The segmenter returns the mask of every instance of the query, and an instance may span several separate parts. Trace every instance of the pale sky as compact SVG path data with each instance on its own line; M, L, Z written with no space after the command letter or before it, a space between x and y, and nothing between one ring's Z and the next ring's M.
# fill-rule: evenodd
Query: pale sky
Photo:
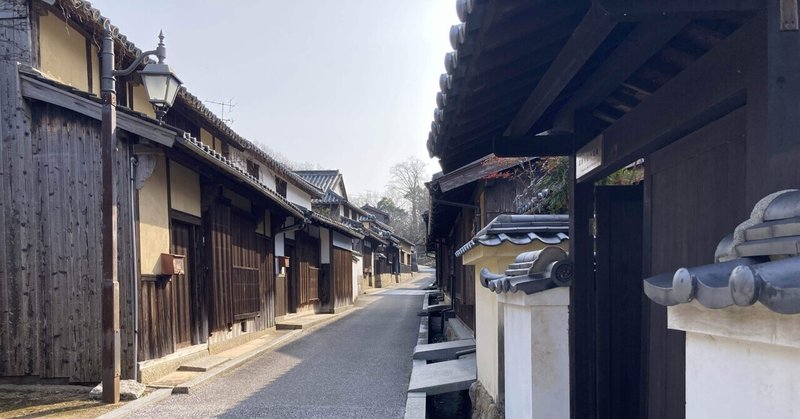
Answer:
M413 155L429 163L429 176L439 169L437 162L429 159L425 146L434 108L439 76L443 71L444 53L450 50L448 32L451 25L457 23L454 0L295 0L224 1L219 0L93 0L93 5L142 50L154 49L160 28L164 31L168 56L167 61L191 93L204 100L236 103L233 112L224 116L233 119L232 128L248 140L264 143L293 161L314 163L329 169L339 169L343 172L349 195L354 196L369 190L382 191L389 180L389 167ZM220 106L207 103L208 107L220 115Z

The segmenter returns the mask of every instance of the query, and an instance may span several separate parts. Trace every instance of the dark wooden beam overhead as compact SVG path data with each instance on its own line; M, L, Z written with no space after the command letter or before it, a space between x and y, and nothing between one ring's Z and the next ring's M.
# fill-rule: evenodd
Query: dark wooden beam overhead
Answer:
M733 13L753 12L761 8L764 1L756 0L595 0L597 5L604 9L610 17L617 21L636 21L648 19L660 19L677 17L692 18L708 18Z
M573 145L573 134L565 134L534 135L514 137L494 137L492 147L493 153L498 157L531 157L564 156L570 155L574 152Z
M614 28L617 24L607 16L604 10L593 4L561 51L514 118L504 133L505 136L518 136L526 134L529 130L553 102Z
M575 112L580 108L591 109L597 106L649 59L685 27L688 21L683 19L674 19L660 22L645 22L638 25L614 51L598 70L589 77L578 92L561 109L555 119L554 127L563 129L572 130L572 122Z
M602 150L601 164L582 178L580 182L589 182L599 179L668 144L745 104L746 75L741 64L747 61L749 52L746 48L742 48L746 40L758 35L758 26L752 20L729 37L645 100L637 107L610 126L601 134Z

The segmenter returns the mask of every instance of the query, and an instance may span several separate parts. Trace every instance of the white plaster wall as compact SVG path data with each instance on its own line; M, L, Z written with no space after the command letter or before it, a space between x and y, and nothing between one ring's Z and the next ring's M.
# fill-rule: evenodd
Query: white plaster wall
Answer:
M286 256L285 252L284 239L285 237L284 233L280 233L275 235L274 247L275 255L276 256Z
M686 337L686 419L715 418L752 418L787 419L800 417L800 349L732 338L687 332Z
M286 199L290 202L300 205L308 209L312 208L311 207L311 195L303 191L296 186L288 182L287 183L287 194Z
M501 294L498 299L503 303L504 313L505 383L505 408L506 418L542 418L553 419L570 417L569 356L568 317L569 290L566 286L531 295L521 293Z
M358 260L353 262L353 272L352 277L353 285L352 289L353 291L353 301L356 301L361 292L362 291L360 287L361 283L361 278L363 275L363 257L358 257L357 255L356 259Z
M259 162L260 165L259 170L259 176L261 183L265 184L268 188L274 191L276 190L276 178L273 172L266 168L262 162ZM288 189L287 192L288 195Z

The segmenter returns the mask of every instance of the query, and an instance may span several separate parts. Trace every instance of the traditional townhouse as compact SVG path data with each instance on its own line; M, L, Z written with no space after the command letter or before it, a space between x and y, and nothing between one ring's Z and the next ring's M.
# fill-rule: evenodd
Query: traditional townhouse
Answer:
M121 377L150 381L188 358L224 349L258 336L276 323L275 319L293 312L332 310L341 292L323 274L334 258L351 259L352 238L362 236L345 225L311 211L311 202L323 193L235 133L183 87L162 122L157 120L138 75L134 74L117 79L117 131L113 154L117 218L117 268L120 292ZM0 377L34 377L46 381L89 382L100 380L102 252L100 122L101 117L99 45L106 26L112 32L118 68L130 66L140 51L87 2L79 0L12 0L2 2L3 14L15 22L0 28L7 53L0 57L0 114L2 118L0 238ZM331 243L341 243L342 251L332 249Z

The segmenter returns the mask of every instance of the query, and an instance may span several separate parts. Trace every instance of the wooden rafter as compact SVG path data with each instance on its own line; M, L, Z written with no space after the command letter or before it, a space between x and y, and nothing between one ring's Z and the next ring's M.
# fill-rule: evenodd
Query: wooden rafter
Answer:
M541 80L511 122L503 135L508 136L515 136L524 135L543 114L615 27L616 23L609 18L604 11L593 4L585 16Z
M665 45L686 25L687 21L682 19L677 19L659 23L649 22L643 23L636 27L614 51L598 70L584 83L579 93L575 95L561 109L556 117L556 127L566 129L571 128L571 123L574 113L580 108L592 109L607 97L660 49Z
M617 21L638 21L648 19L661 19L673 17L698 18L708 18L733 13L752 12L762 7L762 1L755 0L621 0L596 0L596 4L603 9L612 18Z

